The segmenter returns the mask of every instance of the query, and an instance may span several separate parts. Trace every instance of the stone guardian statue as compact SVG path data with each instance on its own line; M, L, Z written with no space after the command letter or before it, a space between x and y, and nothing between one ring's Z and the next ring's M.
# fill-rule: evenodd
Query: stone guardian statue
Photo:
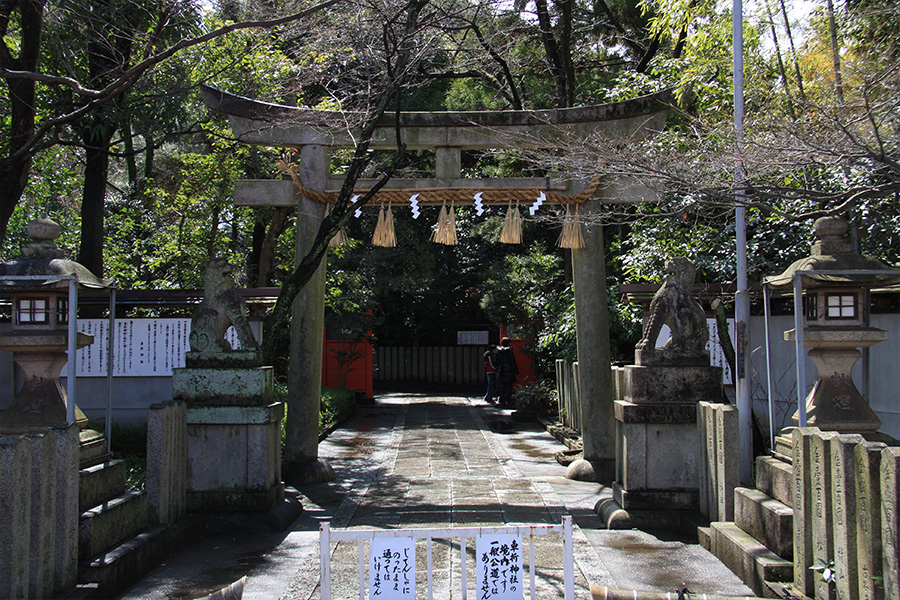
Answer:
M233 269L226 259L217 256L209 262L204 272L204 298L200 305L193 311L189 341L191 352L208 353L232 352L233 349L224 334L231 325L235 328L242 351L258 351L258 344L251 330L248 319L248 311L245 301L235 288L232 276Z
M692 261L685 257L675 257L668 260L665 266L667 274L665 282L656 293L650 305L649 316L643 331L643 337L636 346L636 365L681 365L708 364L709 354L706 347L709 337L705 312L699 303L692 295L692 287L696 270ZM663 348L656 348L655 344L663 325L668 325L671 331L671 337Z

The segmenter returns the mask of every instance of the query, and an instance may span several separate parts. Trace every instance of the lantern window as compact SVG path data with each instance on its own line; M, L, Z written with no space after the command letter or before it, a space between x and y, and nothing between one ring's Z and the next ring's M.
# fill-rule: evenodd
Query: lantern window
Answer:
M19 299L17 309L17 320L18 324L24 324L37 323L41 324L49 322L49 311L47 299Z
M826 319L853 319L857 318L857 296L852 294L830 294L826 296L825 315Z
M805 309L807 319L813 321L819 319L818 308L818 294L809 291L806 296Z

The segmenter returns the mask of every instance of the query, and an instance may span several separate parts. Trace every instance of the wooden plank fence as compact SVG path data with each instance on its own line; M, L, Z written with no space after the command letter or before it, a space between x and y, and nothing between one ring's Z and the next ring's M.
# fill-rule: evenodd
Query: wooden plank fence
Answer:
M483 366L483 356L485 349L479 346L422 346L418 347L375 347L374 352L374 381L379 383L399 381L407 381L427 383L444 383L472 385L484 383L486 379Z

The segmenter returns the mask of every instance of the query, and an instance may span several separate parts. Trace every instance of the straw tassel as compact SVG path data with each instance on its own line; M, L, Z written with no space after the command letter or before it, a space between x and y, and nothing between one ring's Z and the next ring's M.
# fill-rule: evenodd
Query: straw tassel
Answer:
M578 209L577 204L573 214L572 205L567 205L565 218L564 216L562 231L558 241L558 247L573 249L584 248L584 242L581 225L577 217Z
M455 206L451 201L451 205L449 213L448 228L448 238L446 244L449 245L457 245L458 243L457 231L455 217Z
M394 223L390 203L389 203L386 211L382 205L379 214L375 231L373 235L372 244L376 246L387 247L396 247L397 243L394 227Z
M432 236L432 242L448 245L455 245L458 243L455 219L455 206L451 203L450 211L447 210L446 204L442 205L439 215L437 224Z
M344 237L345 233L343 228L341 228L331 238L328 243L328 248L336 248L340 246L343 242ZM326 217L330 214L331 205L329 204L326 208Z
M500 236L500 242L510 244L522 244L522 219L518 209L518 200L515 207L513 207L511 201L508 208Z

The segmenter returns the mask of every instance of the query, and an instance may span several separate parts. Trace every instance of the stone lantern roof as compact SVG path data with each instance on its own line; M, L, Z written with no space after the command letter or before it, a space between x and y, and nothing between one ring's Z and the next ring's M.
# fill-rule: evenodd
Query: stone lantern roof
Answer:
M26 232L33 241L22 248L21 258L0 264L0 276L46 276L48 281L44 285L55 286L68 285L65 281L57 278L74 276L79 285L90 288L107 288L112 287L111 281L97 277L81 264L64 258L63 254L54 241L59 236L60 230L59 225L43 214L41 218L33 220L28 226ZM22 286L21 282L0 279L0 287Z
M812 246L810 255L793 263L781 274L765 278L765 282L775 289L791 287L793 275L797 272L804 272L804 288L819 287L837 284L848 284L869 287L880 285L890 285L900 283L900 272L888 273L892 269L877 259L860 254L854 247L849 237L849 223L842 217L831 216L819 218L815 221L814 230L818 239ZM850 271L865 271L857 274L847 273ZM871 271L884 271L885 273L871 273Z

